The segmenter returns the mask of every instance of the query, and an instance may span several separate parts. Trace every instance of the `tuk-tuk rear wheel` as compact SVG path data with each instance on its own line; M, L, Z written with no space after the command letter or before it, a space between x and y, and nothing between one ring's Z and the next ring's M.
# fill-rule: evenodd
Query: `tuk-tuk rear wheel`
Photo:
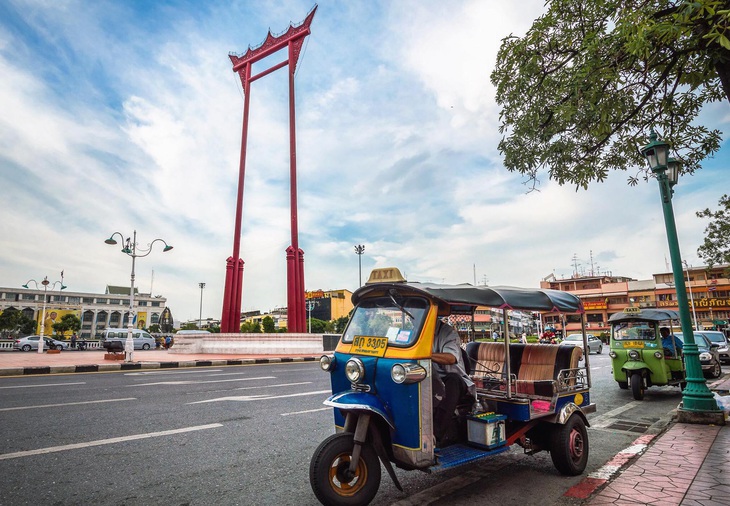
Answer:
M585 424L581 416L577 414L573 414L564 425L556 425L553 430L550 447L550 452L551 458L556 468L561 474L574 476L579 475L584 471L587 464L589 449L589 443L587 431Z
M640 373L635 373L631 375L630 382L631 386L632 394L635 400L642 400L644 396L644 388L643 379Z
M378 490L381 477L380 466L376 451L369 445L363 445L359 461L354 474L349 473L349 469L354 442L352 433L338 433L329 437L322 442L315 452L310 463L310 484L314 493L320 502L325 505L336 504L351 506L365 505L371 502Z

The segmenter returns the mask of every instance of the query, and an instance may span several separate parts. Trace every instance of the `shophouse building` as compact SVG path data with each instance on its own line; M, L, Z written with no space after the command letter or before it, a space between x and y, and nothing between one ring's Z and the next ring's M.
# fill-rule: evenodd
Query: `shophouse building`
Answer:
M651 280L639 280L618 276L579 276L562 279L558 279L552 276L541 281L540 287L570 292L582 299L586 315L587 331L596 334L609 332L608 318L615 313L622 312L626 307L656 308L678 310L676 291L673 274L668 272L654 274ZM730 279L728 279L729 265L710 266L688 267L684 272L687 294L693 321L697 328L710 329L719 329L727 332L730 318ZM579 315L568 315L561 317L554 315L544 315L544 321L562 333L578 332L581 328Z

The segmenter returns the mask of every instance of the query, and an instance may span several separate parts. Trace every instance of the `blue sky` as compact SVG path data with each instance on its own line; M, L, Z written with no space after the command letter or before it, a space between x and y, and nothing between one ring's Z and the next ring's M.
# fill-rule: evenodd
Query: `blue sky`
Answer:
M502 37L524 33L543 9L543 0L511 2L404 0L325 0L320 3L296 73L299 242L305 253L306 290L355 289L358 285L357 244L364 244L363 277L375 266L397 266L413 281L536 286L545 275L571 276L575 255L582 271L598 270L645 280L667 269L668 250L656 181L627 187L628 172L612 174L606 182L578 192L542 178L537 192L528 192L522 177L504 170L498 151L498 110L489 78ZM176 319L197 319L200 301L199 282L205 282L202 316L220 318L226 258L232 253L243 95L227 55L262 43L269 29L276 34L303 20L314 4L308 1L155 1L5 0L0 5L0 194L3 210L0 226L0 286L19 286L31 278L56 279L63 268L69 291L102 292L106 284L127 285L132 261L102 241L118 230L128 237L136 228L141 248L159 236L176 247L164 255L160 249L137 261L136 280L141 291L165 295ZM283 69L253 83L241 247L245 265L242 310L267 310L287 305L285 249L290 245L287 75ZM673 198L683 256L690 264L701 265L696 253L706 225L694 212L714 206L730 188L727 140L722 151L699 172L680 181ZM730 108L723 102L703 111L702 123L726 132L730 123Z

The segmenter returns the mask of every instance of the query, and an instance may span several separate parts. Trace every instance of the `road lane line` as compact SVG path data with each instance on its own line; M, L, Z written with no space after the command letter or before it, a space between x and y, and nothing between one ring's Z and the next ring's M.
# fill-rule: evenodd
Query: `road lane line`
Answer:
M245 387L239 387L233 390L246 390L266 388L280 387L297 386L308 385L313 383L311 382L297 382L295 383L276 384L270 385L255 386Z
M5 460L38 455L104 445L150 438L172 435L189 432L216 428L224 426L219 423L210 424L150 433L132 435L73 444L43 448L35 450L23 451L4 454L0 454L0 460Z
M306 392L275 396L262 395L242 396L230 396L188 403L189 404L195 404L215 402L226 401L235 401L242 402L277 399L312 395L331 394L331 389L318 391Z
M281 416L286 416L311 413L323 411L333 409L330 407L323 407L325 408L321 408L308 410L293 412L286 413L282 413Z
M58 383L44 384L24 385L6 386L0 387L0 389L26 388L43 387L61 386L72 385L83 385L87 382L69 382L67 383Z
M119 399L108 399L104 400L84 401L64 403L53 404L39 405L25 406L4 408L0 408L0 411L8 411L21 410L41 408L60 407L91 404L99 403L114 402L136 400L136 398L123 398Z
M191 370L186 370L173 369L171 370L159 370L138 372L126 373L123 375L128 376L136 376L159 375L182 374L198 374L205 373L213 371L222 371L219 369Z
M277 379L273 376L267 376L265 377L241 378L214 380L176 380L147 383L142 383L131 385L126 385L126 387L151 386L166 385L181 385L202 384L247 381L260 380Z
M644 402L635 400L598 416L589 419L589 421L591 428L602 428L606 427L615 421L616 416L626 411L642 404Z

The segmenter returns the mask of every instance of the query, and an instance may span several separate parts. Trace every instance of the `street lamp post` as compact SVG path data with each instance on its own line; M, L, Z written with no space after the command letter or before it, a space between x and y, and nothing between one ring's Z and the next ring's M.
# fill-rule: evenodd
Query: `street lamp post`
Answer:
M682 402L678 409L678 418L680 422L693 423L714 423L724 426L724 414L718 407L713 395L707 386L703 375L699 358L699 353L692 329L677 232L672 203L673 187L678 181L679 162L669 157L669 143L657 139L656 133L652 129L649 144L641 148L641 152L647 159L652 172L658 180L666 229L681 325L684 339L683 350L687 385L682 393Z
M134 304L134 291L135 269L136 258L148 256L152 251L153 244L161 241L164 245L163 253L174 249L162 239L157 238L150 243L146 249L139 248L136 239L136 230L134 230L132 239L128 238L125 240L123 235L119 232L115 232L107 239L103 242L110 245L118 244L114 238L117 234L125 245L121 251L132 258L132 265L130 281L130 295L129 304L128 329L127 338L125 342L125 362L131 362L133 358L134 343L133 339L134 319L135 315Z
M48 286L51 285L51 291L55 288L56 284L60 284L60 290L67 288L63 283L63 272L61 272L61 281L56 281L51 284L46 275L40 283L43 287L44 292L40 327L40 335L37 353L43 353L44 346L45 324L45 318L47 303L47 294ZM28 286L32 281L38 290L39 289L37 280L31 279L26 284L22 285L25 289L30 287Z
M315 307L316 303L312 300L308 300L306 304L306 307L308 311L308 333L312 334L311 333L311 312L314 307Z
M200 300L199 324L198 327L200 330L202 327L202 310L203 292L203 288L204 290L206 284L204 282L200 282L199 285L201 291Z
M356 245L355 247L355 251L358 256L359 270L359 287L363 286L362 285L362 275L361 262L361 258L364 253L365 249L365 245Z
M689 269L690 267L686 261L682 261L687 270L687 281L690 297L690 301L694 323L694 330L700 330L698 323L693 297L692 287L690 278L689 273Z

